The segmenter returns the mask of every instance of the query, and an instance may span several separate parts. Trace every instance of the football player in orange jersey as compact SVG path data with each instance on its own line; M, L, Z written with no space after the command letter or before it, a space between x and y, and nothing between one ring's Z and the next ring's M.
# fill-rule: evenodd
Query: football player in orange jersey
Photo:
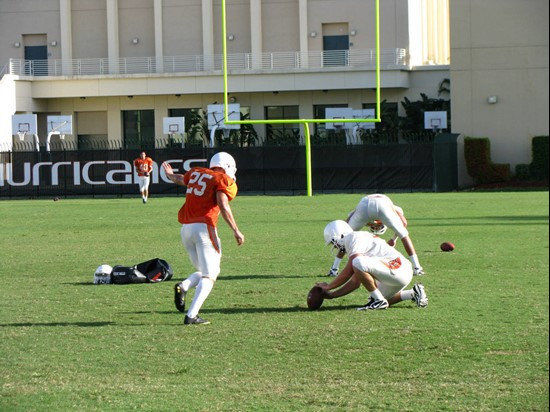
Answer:
M139 181L139 185L143 203L147 203L148 196L149 192L148 189L150 181L150 174L153 169L152 165L153 161L149 156L148 158L145 152L141 152L139 157L135 159L133 163L137 173Z
M219 213L233 232L237 245L243 245L245 238L240 231L234 218L229 203L237 195L237 186L235 180L236 166L234 158L226 152L219 152L212 157L209 164L209 168L195 167L184 174L175 174L170 164L164 162L162 165L168 179L177 184L187 187L185 201L178 213L178 221L182 224L181 231L181 238L193 265L197 270L186 279L175 285L175 306L181 312L185 312L185 297L190 288L196 288L193 299L184 319L184 324L206 324L210 323L199 316L199 311L210 293L220 271L221 253L221 246L216 227Z

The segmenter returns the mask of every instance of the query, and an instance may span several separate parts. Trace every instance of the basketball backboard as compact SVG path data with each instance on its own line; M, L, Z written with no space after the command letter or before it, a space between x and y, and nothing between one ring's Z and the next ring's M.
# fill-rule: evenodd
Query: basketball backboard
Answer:
M47 128L48 134L53 133L53 134L68 135L73 135L72 122L72 116L68 115L56 115L58 116L51 115L47 115Z
M12 135L21 134L31 134L33 135L37 134L37 114L16 114L12 116Z
M232 124L226 125L224 122L224 104L213 104L207 106L208 118L208 128L211 129L216 126L223 129L234 129L239 130L242 126L239 124ZM240 104L236 103L237 104L229 104L228 107L229 112L228 117L229 121L241 121Z
M447 129L447 111L428 111L424 113L424 128L434 130Z
M185 134L185 117L163 117L163 134Z
M375 119L375 109L360 109L358 110L353 110L353 118L358 119ZM375 129L375 123L357 122L359 123L348 123L349 127L353 128L358 127L362 129Z
M353 115L353 108L326 108L325 118L330 119L334 119L336 122L326 122L326 130L337 130L346 128L352 123L339 122L336 120L341 119L351 119Z

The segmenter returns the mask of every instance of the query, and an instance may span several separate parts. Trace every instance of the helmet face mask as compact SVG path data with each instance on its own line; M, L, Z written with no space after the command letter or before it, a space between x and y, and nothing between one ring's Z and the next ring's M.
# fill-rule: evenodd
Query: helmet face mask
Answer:
M342 238L341 239L337 239L335 238L328 244L333 246L332 247L331 250L333 255L336 256L339 254L343 253L345 254L346 253L345 246L340 242Z
M113 269L110 265L104 264L99 266L96 270L94 274L94 279L93 283L96 284L108 284L112 283L111 276L112 271Z
M236 163L233 157L229 154L225 152L217 152L211 159L209 164L209 168L218 167L224 169L225 173L234 180L236 180L236 173L237 169L236 167Z
M375 235L381 235L385 233L387 229L387 228L380 220L376 220L373 222L368 222L367 225L368 226L371 233Z
M346 253L344 242L343 240L346 235L353 232L353 230L346 221L339 220L331 222L325 227L324 232L325 245L332 245L333 249L337 249L337 253Z

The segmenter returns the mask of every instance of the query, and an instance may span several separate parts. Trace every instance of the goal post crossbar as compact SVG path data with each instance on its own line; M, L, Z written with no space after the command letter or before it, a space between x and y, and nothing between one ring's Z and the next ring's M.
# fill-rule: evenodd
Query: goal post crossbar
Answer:
M260 124L302 124L304 128L304 136L306 152L306 174L307 196L312 196L311 159L311 147L310 140L309 123L333 123L335 119L288 119L266 120L229 120L229 111L227 60L227 36L226 13L226 0L221 0L222 14L222 40L223 62L223 81L224 91L223 95L224 101L224 123L229 125ZM379 16L380 12L379 5L379 0L375 0L375 22L376 76L376 99L375 118L362 119L358 118L346 119L338 119L338 123L376 123L381 122L380 99L380 35L379 37L380 21Z

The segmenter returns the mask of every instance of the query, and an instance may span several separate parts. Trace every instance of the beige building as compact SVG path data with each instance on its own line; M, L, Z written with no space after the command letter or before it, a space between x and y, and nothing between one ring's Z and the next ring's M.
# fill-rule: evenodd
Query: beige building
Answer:
M549 30L548 0L450 0L450 25L452 62L450 72L452 95L452 129L463 136L489 137L491 141L491 155L494 163L510 163L513 172L516 164L527 164L531 162L531 140L535 135L549 135ZM463 182L470 182L465 170L464 162L459 162L459 172ZM460 138L459 154L463 143Z
M149 138L164 141L162 118L206 109L208 103L223 102L221 0L0 0L0 73L0 148L10 148L17 137L12 136L11 115L36 112L41 145L46 137L46 116L51 114L72 115L73 135L65 138L75 144L95 139L121 143L136 130L130 130L137 121L144 121L140 130L149 130ZM436 99L441 80L451 78L453 133L491 137L495 162L529 163L530 137L548 133L548 3L541 0L490 1L442 0L380 0L381 98L397 105L406 97L417 101L421 92ZM359 110L375 103L375 0L227 0L228 81L230 96L253 119L322 118L326 107L345 106ZM462 154L459 150L460 185L468 184ZM261 139L266 133L265 125L254 125ZM486 98L497 95L497 104L489 105ZM505 120L517 118L512 127Z

